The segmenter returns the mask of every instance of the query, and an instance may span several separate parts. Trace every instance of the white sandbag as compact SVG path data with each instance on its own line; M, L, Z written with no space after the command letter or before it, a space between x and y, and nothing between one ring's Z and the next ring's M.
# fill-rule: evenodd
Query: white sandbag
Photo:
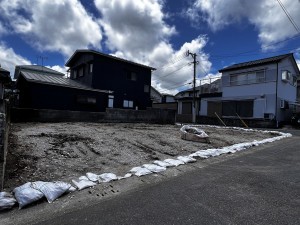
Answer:
M165 171L166 169L167 168L163 167L153 164L144 164L143 167L155 173L157 173Z
M77 181L76 180L72 180L73 184L79 189L77 190L82 190L86 188L95 186L97 184L89 180L82 179Z
M99 175L92 173L88 173L90 172L86 173L86 177L90 180L94 182L98 181L99 179Z
M68 191L71 186L70 184L63 182L57 181L59 182L47 182L39 187L39 190L44 194L47 199L49 203L51 203L66 192Z
M209 137L203 130L196 127L194 127L187 125L183 125L180 130L181 136L182 139L190 141L203 142L210 143L209 138Z
M131 169L130 172L139 177L142 176L149 174L153 173L152 172L146 168L140 167L135 167Z
M19 209L20 209L29 204L39 200L40 199L44 197L44 195L41 191L36 188L33 187L31 182L28 182L14 189L13 192L17 201L19 204Z
M164 162L166 162L174 166L177 166L185 164L183 161L174 159L165 159Z
M165 168L175 166L173 165L163 161L155 160L157 161L152 162L155 164L162 167L167 167Z
M111 173L104 173L100 175L99 176L99 182L105 182L103 183L109 182L115 180L119 179L118 178L115 174Z
M133 175L130 173L128 173L123 176L124 177L118 176L118 180L125 179L130 177Z
M69 193L76 191L76 188L71 185L70 184L70 188L66 191Z
M77 179L82 180L90 181L88 180L90 179L86 176L81 176Z
M198 161L192 157L188 156L180 156L178 157L177 158L177 159L184 162L185 163L190 163Z
M7 209L9 209L13 207L16 203L17 202L15 198L14 199L13 195L7 192L0 192L0 211Z

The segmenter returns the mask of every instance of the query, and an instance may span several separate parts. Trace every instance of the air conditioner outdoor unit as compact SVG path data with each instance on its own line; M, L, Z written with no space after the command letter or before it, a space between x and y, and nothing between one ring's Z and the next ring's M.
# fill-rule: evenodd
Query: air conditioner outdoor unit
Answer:
M289 71L283 71L282 74L282 81L285 81L286 82L290 80L291 74Z

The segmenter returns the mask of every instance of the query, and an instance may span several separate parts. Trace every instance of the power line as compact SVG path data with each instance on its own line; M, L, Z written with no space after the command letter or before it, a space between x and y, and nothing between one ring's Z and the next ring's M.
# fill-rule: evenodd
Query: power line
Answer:
M176 73L187 66L191 65L190 64L189 62L188 64L186 64L183 66L179 68L174 71L168 73L162 76L156 77L156 79L154 79L154 81L158 79L158 81L161 77L162 78L175 74L173 73Z
M182 56L179 58L177 58L177 60L171 62L166 64L163 66L158 68L154 71L152 72L155 73L156 73L161 70L172 66L176 63L177 63L185 58L186 58L186 56Z
M287 10L284 5L281 1L282 0L277 0L277 1L284 12L288 18L291 23L294 27L298 34L299 32L300 34L300 30L298 26L293 19Z

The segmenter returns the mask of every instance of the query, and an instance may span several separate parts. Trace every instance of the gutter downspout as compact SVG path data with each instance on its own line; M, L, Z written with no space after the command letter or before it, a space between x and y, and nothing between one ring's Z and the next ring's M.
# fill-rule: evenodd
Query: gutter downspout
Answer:
M278 107L277 109L278 105L278 63L277 61L276 76L276 94L275 109L275 114L276 124L276 128L277 128L279 127L278 118L277 119L278 113Z

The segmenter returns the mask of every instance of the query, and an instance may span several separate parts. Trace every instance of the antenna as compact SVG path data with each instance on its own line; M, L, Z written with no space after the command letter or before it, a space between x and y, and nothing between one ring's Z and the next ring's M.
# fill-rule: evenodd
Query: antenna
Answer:
M47 60L49 58L45 56L37 56L37 66L40 58L42 63L41 66L44 66L44 60Z

